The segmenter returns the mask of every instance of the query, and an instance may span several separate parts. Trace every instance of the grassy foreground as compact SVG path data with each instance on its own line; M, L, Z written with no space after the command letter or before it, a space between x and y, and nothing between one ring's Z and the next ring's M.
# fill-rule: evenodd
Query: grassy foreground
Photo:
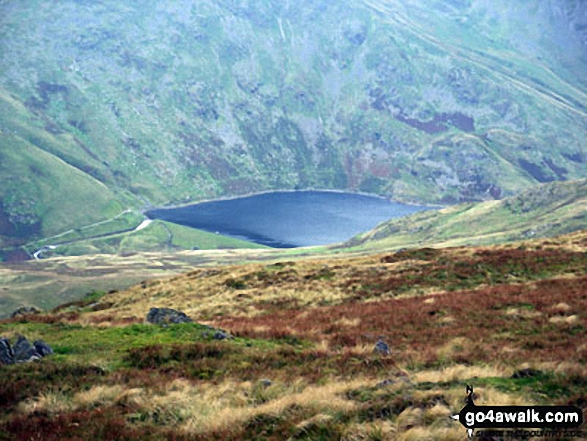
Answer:
M447 417L463 408L465 384L474 384L478 404L575 404L587 410L587 346L585 336L587 301L587 231L552 239L481 248L416 249L393 254L200 268L181 276L142 283L127 291L96 295L45 314L0 322L0 336L25 335L30 339L42 338L55 348L55 354L35 363L0 367L0 439L230 439L463 440L464 428ZM143 323L147 311L152 306L180 308L200 323L160 327ZM231 332L235 339L214 342L205 323ZM391 355L376 355L371 349L380 336L390 344Z

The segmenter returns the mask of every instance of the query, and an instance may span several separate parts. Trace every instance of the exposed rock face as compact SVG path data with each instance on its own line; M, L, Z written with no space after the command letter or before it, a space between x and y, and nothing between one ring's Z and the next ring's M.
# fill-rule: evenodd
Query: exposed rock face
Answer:
M146 318L149 323L158 324L167 324L174 323L172 324L185 323L191 323L193 320L184 313L183 312L168 308L151 308Z
M5 338L0 338L0 364L9 364L29 362L37 360L47 355L53 354L53 350L48 344L41 340L37 340L34 344L30 343L27 338L21 335L18 338L15 344L11 346L9 340Z

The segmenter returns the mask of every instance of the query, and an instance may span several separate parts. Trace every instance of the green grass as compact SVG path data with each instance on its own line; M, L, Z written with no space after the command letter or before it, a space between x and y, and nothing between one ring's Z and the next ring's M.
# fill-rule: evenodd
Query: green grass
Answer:
M25 223L39 223L41 226L39 234L46 236L57 234L69 229L108 219L117 214L122 210L113 193L102 184L85 174L23 140L15 137L2 138L0 170L4 183L0 197L5 208L8 206L13 216L17 213L28 220ZM32 174L30 169L38 171Z
M59 235L50 237L34 242L26 244L27 250L35 251L43 246L65 244L76 241L87 240L94 237L113 234L113 232L127 230L135 228L140 224L143 219L141 215L136 212L133 211L129 212L123 212L111 219L105 221L74 229Z
M19 240L32 236L50 236L74 228L109 219L123 210L115 194L101 182L68 163L51 153L52 147L59 144L59 140L30 125L22 126L30 123L26 110L12 99L0 92L0 107L4 120L0 120L0 124L5 124L12 129L0 135L0 172L3 184L0 189L0 202L6 212L10 214L16 227L24 230ZM27 233L26 229L37 225L31 233ZM0 248L7 241L0 237ZM31 142L31 138L35 138L37 142Z
M188 249L198 248L203 250L212 249L225 249L232 248L255 249L268 249L268 247L250 242L204 231L168 222L158 221L163 223L171 233L173 237L172 242L173 245L181 248Z
M81 237L70 243L59 245L57 249L44 253L44 257L55 256L78 256L88 254L105 254L191 250L244 249L268 249L268 247L245 241L168 222L156 220L142 230L110 234L95 239ZM136 227L140 222L137 216L132 214L127 215L128 219L122 218L94 228L83 230L83 236L90 234L96 234L96 230L103 232L115 228L127 228L131 226Z
M203 334L208 328L198 324L183 324L165 327L148 324L136 324L124 327L115 327L102 329L89 326L71 325L57 325L38 323L16 323L0 325L0 333L10 331L25 335L32 341L36 339L42 339L49 343L56 353L63 356L67 355L68 362L89 364L101 362L107 359L113 368L122 366L124 354L131 348L139 348L156 344L176 344L203 339ZM65 360L65 357L55 357L56 361Z
M404 218L396 219L382 224L370 232L357 236L346 243L342 250L380 250L407 247L430 246L448 246L494 244L524 239L555 236L584 228L587 220L587 180L581 180L562 183L552 183L536 187L504 200L462 204L436 211L421 212Z
M6 316L21 305L33 305L43 308L51 308L60 303L76 300L94 289L106 290L124 288L145 279L189 270L196 265L203 265L271 260L292 260L323 256L342 257L347 254L362 254L406 247L439 246L502 243L521 238L531 238L530 232L535 231L534 236L550 236L584 227L586 214L585 181L551 184L502 201L460 205L439 211L419 212L407 218L391 221L370 232L341 245L293 249L272 250L230 238L156 220L143 231L114 235L104 238L80 241L57 248L54 253L65 255L84 255L94 253L111 253L110 257L81 257L77 260L54 260L31 262L20 267L7 268L0 273L0 316ZM212 253L197 251L190 255L176 252L195 248L218 250ZM454 279L451 284L458 288L465 282ZM251 248L232 254L230 248ZM135 254L139 250L153 254Z

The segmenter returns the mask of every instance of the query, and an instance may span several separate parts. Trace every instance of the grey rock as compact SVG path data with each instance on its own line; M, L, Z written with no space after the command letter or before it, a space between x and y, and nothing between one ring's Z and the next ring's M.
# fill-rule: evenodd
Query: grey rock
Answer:
M14 354L9 341L8 340L4 338L0 338L0 364L13 364L13 360Z
M388 345L381 339L379 339L377 343L376 343L374 347L373 352L376 353L383 355L389 355L390 351Z
M10 317L13 318L21 316L31 315L38 314L42 311L41 310L33 306L24 306L17 309L12 313Z
M215 340L221 340L230 339L232 338L229 334L222 330L216 330L214 333L212 338Z
M48 355L53 354L53 350L52 349L47 343L42 340L38 340L33 343L33 345L37 352L40 356L44 357Z
M14 361L18 363L30 361L32 357L41 357L33 345L23 336L19 336L16 342L13 347L14 355Z
M263 379L259 382L262 386L267 387L268 387L272 385L272 381L268 379Z
M189 323L193 320L190 318L183 312L168 308L151 308L146 318L149 323L158 324L170 324Z
M202 337L208 339L218 340L219 341L229 339L233 339L234 337L232 336L227 332L221 329L216 329L212 327L208 326L206 326L208 330L207 330L202 333Z

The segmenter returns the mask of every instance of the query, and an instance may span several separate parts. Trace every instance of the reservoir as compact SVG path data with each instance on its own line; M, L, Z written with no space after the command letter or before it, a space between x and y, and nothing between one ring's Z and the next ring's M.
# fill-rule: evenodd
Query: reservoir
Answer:
M430 208L422 206L407 205L393 202L383 198L350 193L344 193L325 191L297 191L293 192L273 192L238 198L201 203L184 207L152 210L146 213L149 218L163 220L211 232L229 236L277 248L287 248L329 244L345 241L358 234L370 230L379 224L392 218L404 216Z

